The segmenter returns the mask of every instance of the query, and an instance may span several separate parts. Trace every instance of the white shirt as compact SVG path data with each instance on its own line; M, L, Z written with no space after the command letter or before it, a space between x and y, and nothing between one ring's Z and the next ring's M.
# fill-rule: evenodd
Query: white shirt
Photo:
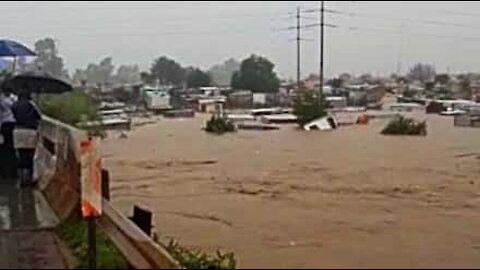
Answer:
M13 106L16 101L16 97L12 95L8 96L8 97L3 94L0 94L0 123L15 123L15 118L12 109Z

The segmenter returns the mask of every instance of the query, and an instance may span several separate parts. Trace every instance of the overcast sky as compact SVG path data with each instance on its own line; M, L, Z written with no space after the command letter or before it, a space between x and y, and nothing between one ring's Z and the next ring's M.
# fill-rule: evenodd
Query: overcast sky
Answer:
M193 65L208 68L231 57L240 59L254 53L268 57L276 64L278 73L283 77L295 77L296 59L295 31L281 30L296 25L292 14L298 5L304 10L319 8L319 1L236 2L8 2L1 1L0 6L0 35L23 42L33 47L35 40L45 37L57 38L60 53L71 71L107 56L112 56L116 64L138 64L145 70L154 58L163 55L168 55L184 65ZM326 1L326 8L338 13L327 13L325 22L339 26L335 28L327 27L325 40L326 72L329 76L344 72L359 73L389 74L399 69L404 72L417 61L435 64L437 71L480 71L480 2L398 2ZM307 40L302 43L302 76L318 71L319 59L318 28L307 28L301 34ZM318 23L318 13L303 13L303 24Z

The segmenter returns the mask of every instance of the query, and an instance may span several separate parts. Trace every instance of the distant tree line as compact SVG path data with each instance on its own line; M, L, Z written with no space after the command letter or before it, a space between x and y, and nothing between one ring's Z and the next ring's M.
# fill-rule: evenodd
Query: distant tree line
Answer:
M53 76L65 79L79 85L90 86L99 86L125 84L132 84L140 82L151 84L156 83L192 88L216 85L223 86L230 85L236 89L252 90L254 92L274 92L278 90L280 81L274 70L275 65L267 58L255 55L251 55L240 63L231 58L207 71L197 67L190 66L184 67L176 61L166 56L161 56L154 60L148 71L141 72L137 65L121 65L117 68L114 64L112 57L105 57L97 63L89 63L84 69L79 68L70 74L66 68L64 61L58 50L57 44L53 38L45 38L37 41L34 49L37 55L32 62L27 62L26 58L19 58L17 68L19 72L41 70Z

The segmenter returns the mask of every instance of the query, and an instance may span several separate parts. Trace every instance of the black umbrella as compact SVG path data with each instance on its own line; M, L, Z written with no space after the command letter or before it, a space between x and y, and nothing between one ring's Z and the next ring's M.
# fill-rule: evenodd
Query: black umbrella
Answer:
M47 93L58 94L66 92L72 91L73 87L66 82L60 79L55 78L46 73L38 72L32 72L14 76L6 80L2 84L2 89L11 89L14 93L18 94L22 91L27 91L33 93Z

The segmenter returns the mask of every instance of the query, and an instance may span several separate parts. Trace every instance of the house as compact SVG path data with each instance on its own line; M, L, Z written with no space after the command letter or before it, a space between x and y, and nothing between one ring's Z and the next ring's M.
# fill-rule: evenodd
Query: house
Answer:
M268 106L266 107L278 105L279 101L279 94L277 93L253 93L252 96L252 101L254 106L261 107Z
M219 96L221 93L221 88L214 86L212 87L200 87L199 90L201 94L201 95L206 96Z
M331 97L326 97L325 100L332 108L342 108L347 107L347 99L346 97L336 96L329 96Z
M164 87L153 87L145 86L140 89L142 97L147 109L156 112L166 110L171 108L171 97L168 92L168 88Z
M438 114L447 109L446 106L443 105L443 103L435 101L432 101L428 103L425 109L427 114Z
M211 99L199 99L197 105L198 103L197 111L205 113L212 113L223 112L224 106L226 100L222 98L213 98Z
M380 102L383 98L385 94L385 88L381 85L375 85L364 84L360 85L351 85L344 87L348 93L348 104L355 106L366 106L369 104L376 104Z
M424 110L424 106L418 104L412 103L394 103L389 105L389 110L399 112L405 112L422 111Z
M295 123L297 122L297 118L295 115L288 113L282 113L284 114L279 114L265 115L261 116L261 122L266 123L286 124Z
M230 108L251 108L253 103L253 95L252 91L248 90L238 90L229 94L227 98L227 106Z
M480 129L480 107L472 109L471 109L467 111L463 114L459 114L454 116L454 126L463 127L479 127Z

